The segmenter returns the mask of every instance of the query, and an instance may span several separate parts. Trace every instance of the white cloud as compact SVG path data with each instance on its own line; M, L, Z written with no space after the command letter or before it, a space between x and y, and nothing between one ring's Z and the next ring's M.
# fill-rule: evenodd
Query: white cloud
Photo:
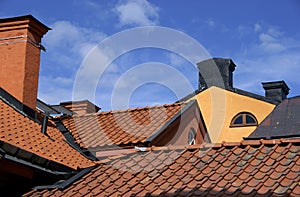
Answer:
M70 50L73 52L81 55L81 57L84 57L89 50L94 46L104 39L106 36L106 34L102 32L97 31L93 29L86 28L77 26L74 24L68 21L58 21L51 25L53 30L49 32L45 38L45 42L48 47L51 47L52 50L63 49Z
M269 28L267 32L261 33L259 35L260 45L261 49L265 51L266 52L271 53L284 51L288 46L288 43L286 43L286 38L282 37L280 32L276 31L272 28Z
M44 42L47 49L46 55L42 59L42 63L52 66L42 65L39 81L39 97L46 102L54 104L66 99L71 100L72 96L73 85L76 73L83 59L90 51L95 46L106 37L106 34L95 29L82 27L75 24L69 21L58 21L51 25L52 29L45 37Z
M71 100L71 93L73 81L74 81L72 77L64 77L54 76L46 75L48 76L42 75L44 76L40 76L39 80L40 80L39 84L39 88L38 97L44 101L45 102L51 104L57 104L63 101L67 101Z
M205 21L205 25L206 23L209 27L214 28L216 26L216 22L212 19L208 19Z
M261 25L259 23L255 23L257 24L254 24L254 32L260 32L262 29Z
M248 47L247 49L239 54L235 54L236 58L235 60L238 66L235 73L235 77L236 87L264 95L264 91L261 85L261 82L270 81L285 80L289 86L289 83L293 85L290 96L296 95L298 90L295 85L299 86L300 82L297 75L300 71L300 43L294 35L287 36L287 33L273 27L259 25L259 28L252 28L252 32L248 32L256 36L256 42Z
M300 86L300 82L297 75L300 71L299 64L300 66L300 58L295 52L290 54L274 55L269 56L244 59L237 59L238 68L235 74L235 83L237 87L246 90L258 93L262 95L265 93L261 85L261 82L276 81L285 80L288 85L294 85ZM294 88L291 88L291 92L290 96L298 95L297 94L298 89L294 86Z
M44 102L48 104L54 105L52 104L58 104L61 102L67 101L71 101L72 100L71 97L70 90L66 88L56 87L57 88L51 87L53 88L50 88L46 91L40 91L38 95L38 98L42 100Z
M183 58L176 54L172 53L170 53L169 56L169 60L171 65L175 67L181 67L185 65L186 63Z
M211 31L215 31L223 33L228 32L229 28L227 27L225 23L220 22L220 21L213 18L206 18L208 19L193 20L194 22L199 23L200 23L199 25L203 27L202 28L206 29L204 31L210 30Z
M128 108L129 104L130 97L134 94L135 90L140 87L144 87L146 92L143 97L146 102L146 95L149 95L150 98L158 94L161 96L166 95L165 90L157 91L154 89L148 88L144 84L153 83L159 84L173 92L177 97L173 102L185 96L193 91L193 88L189 81L189 79L185 76L178 70L166 64L155 62L149 62L142 64L138 65L128 70L119 77L116 83L112 84L113 92L111 99L114 108L120 109L124 109Z
M122 1L116 6L114 10L117 14L119 18L119 23L121 26L130 25L135 26L154 25L158 24L159 14L158 15L159 9L159 8L145 0L125 0L127 1Z
M277 40L275 38L268 34L264 33L260 34L259 37L260 41L264 43L270 42L274 42Z

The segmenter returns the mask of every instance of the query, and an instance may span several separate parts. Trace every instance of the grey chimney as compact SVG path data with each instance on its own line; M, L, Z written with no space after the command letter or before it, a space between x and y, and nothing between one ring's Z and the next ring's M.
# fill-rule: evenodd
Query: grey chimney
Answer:
M199 90L200 90L211 87L211 86L215 86L229 90L233 90L233 73L235 69L236 65L234 63L231 59L221 58L213 58L197 63L197 64L199 72L199 79L198 86Z
M274 101L281 102L285 99L286 99L290 89L285 82L286 81L275 81L273 82L263 82L262 84L265 91L265 97L266 97Z

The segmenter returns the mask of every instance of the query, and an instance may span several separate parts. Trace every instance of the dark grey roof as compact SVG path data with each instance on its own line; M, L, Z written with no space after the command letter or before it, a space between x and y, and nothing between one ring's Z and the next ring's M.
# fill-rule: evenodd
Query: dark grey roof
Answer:
M52 105L51 107L57 111L65 115L72 115L75 113L65 107L60 105Z
M36 107L41 110L45 113L50 114L59 114L60 112L56 110L49 105L38 99L37 100Z
M237 88L233 88L233 90L228 90L234 92L238 94L250 97L256 99L266 102L277 105L281 102L273 100L264 96L263 96L253 93L243 90Z
M63 106L59 105L49 105L38 99L37 100L37 108L41 110L46 114L50 115L57 114L69 115L73 115L73 112L72 111L68 109Z
M244 139L266 139L295 137L300 137L300 96L286 99L275 108L263 121L250 136Z

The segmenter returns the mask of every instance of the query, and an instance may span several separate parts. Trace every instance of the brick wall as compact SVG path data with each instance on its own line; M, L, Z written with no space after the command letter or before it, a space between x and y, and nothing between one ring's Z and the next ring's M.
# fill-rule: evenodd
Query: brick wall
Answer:
M42 36L50 29L30 15L19 17L0 19L0 86L26 105L34 109L36 106L36 102L38 86L38 79L40 63L40 44Z

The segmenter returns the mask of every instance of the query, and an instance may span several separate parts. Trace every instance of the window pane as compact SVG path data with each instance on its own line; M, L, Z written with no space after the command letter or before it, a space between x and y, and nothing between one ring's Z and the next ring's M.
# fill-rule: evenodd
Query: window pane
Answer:
M240 115L234 120L233 124L242 124L243 122L243 120L242 115Z
M192 145L193 144L194 144L196 133L194 129L192 128L191 128L188 134L188 144Z
M249 124L255 124L256 122L254 118L249 115L246 115L246 123Z

